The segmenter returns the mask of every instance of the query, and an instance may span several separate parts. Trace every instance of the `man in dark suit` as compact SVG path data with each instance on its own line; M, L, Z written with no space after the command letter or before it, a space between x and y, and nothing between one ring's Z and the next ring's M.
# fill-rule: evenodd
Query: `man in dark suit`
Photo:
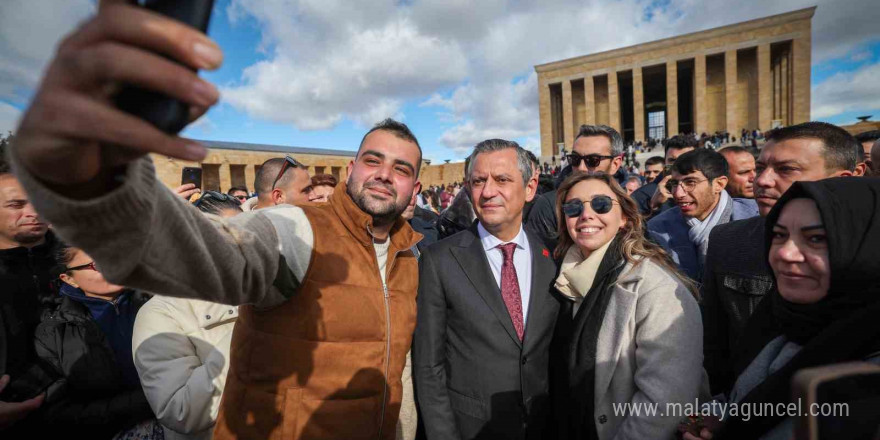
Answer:
M416 393L428 439L540 439L545 428L548 411L549 346L559 307L558 301L548 293L556 271L548 249L522 226L522 212L525 202L534 198L537 181L525 151L514 142L494 139L482 142L476 146L470 158L466 176L478 223L430 247L422 254L413 360Z
M859 146L854 138L841 128L821 122L810 122L770 131L756 164L756 176L754 190L760 216L719 225L710 234L701 291L704 332L704 366L708 374L713 394L729 391L733 384L735 349L750 317L766 293L772 289L773 280L767 260L764 219L779 198L796 181L813 181L832 177L858 175Z

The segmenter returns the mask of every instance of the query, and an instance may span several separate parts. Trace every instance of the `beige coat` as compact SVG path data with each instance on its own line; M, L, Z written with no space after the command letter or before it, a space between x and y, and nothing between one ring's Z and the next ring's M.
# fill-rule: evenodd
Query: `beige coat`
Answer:
M677 279L651 261L646 261L635 267L628 264L617 281L604 318L598 340L595 379L595 402L596 426L599 439L650 439L672 438L680 418L681 414L666 414L669 403L692 404L697 397L703 376L702 361L702 322L698 304L693 296ZM626 404L658 404L656 416L645 416L643 407L641 416L615 411L615 406Z

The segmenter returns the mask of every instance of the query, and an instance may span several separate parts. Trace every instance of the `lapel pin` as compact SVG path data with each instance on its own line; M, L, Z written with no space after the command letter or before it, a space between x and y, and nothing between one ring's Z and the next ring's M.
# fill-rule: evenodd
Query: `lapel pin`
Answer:
M542 250L542 255L545 257L549 257L549 252L546 248Z

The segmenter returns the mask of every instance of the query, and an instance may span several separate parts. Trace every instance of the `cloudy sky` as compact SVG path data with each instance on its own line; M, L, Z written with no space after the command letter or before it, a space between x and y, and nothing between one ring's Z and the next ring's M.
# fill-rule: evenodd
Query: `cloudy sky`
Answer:
M535 64L637 44L815 5L819 6L813 21L812 118L846 125L865 113L880 119L880 11L874 0L616 0L348 0L216 0L209 34L225 49L226 61L221 70L203 75L222 89L222 102L183 133L192 138L355 150L365 129L386 116L407 122L422 142L426 158L459 160L474 143L492 137L515 139L532 150L540 147ZM59 39L95 11L93 0L3 0L0 4L0 131L11 129L33 93L45 65Z

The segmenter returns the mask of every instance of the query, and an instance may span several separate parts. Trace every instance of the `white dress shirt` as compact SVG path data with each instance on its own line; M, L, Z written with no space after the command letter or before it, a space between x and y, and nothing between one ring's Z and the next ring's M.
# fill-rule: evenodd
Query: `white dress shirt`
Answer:
M522 302L523 318L523 324L526 324L529 305L532 270L532 257L528 238L521 224L519 232L514 239L506 242L502 241L487 231L481 224L477 224L478 233L494 277L499 288L501 287L501 272L504 261L502 250L496 246L514 242L516 246L513 257Z

